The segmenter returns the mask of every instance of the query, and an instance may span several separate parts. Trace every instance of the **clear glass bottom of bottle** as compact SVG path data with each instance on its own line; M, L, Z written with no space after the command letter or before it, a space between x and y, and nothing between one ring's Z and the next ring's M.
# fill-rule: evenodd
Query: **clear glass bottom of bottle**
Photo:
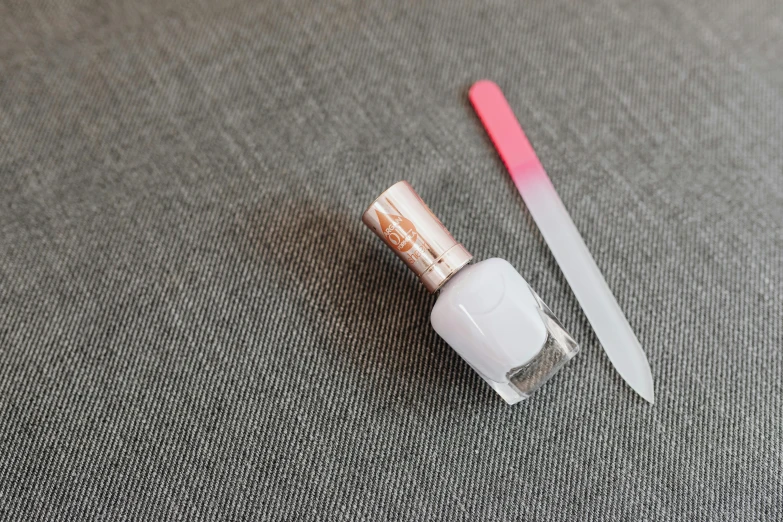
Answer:
M575 340L569 335L547 306L534 291L530 289L539 307L539 313L547 331L547 336L539 353L529 361L518 367L512 368L506 375L509 382L501 383L487 381L508 404L514 404L527 398L554 375L561 367L578 353L579 347Z

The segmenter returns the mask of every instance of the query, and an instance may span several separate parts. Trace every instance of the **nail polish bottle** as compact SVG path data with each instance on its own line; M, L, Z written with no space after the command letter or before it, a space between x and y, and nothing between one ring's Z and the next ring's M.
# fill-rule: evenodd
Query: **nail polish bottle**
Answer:
M472 255L455 240L408 183L402 180L386 190L364 213L362 219L411 269L430 292L439 294L431 315L431 324L438 334L510 405L527 398L578 352L579 347L540 298L509 262L494 257L471 265Z

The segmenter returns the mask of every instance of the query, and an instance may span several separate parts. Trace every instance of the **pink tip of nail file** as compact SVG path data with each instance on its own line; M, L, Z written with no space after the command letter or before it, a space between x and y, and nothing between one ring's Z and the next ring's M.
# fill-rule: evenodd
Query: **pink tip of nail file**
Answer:
M531 214L611 362L622 377L635 391L650 403L654 402L653 380L648 362L640 344L567 211L499 87L490 80L476 82L470 89L469 98Z

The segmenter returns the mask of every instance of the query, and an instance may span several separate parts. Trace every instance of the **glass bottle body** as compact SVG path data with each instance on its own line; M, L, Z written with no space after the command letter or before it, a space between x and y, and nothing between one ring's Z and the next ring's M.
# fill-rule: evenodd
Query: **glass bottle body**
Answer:
M463 268L443 285L431 315L431 323L438 334L510 405L528 397L579 351L578 345L563 328L549 309L516 270L505 260L493 258Z

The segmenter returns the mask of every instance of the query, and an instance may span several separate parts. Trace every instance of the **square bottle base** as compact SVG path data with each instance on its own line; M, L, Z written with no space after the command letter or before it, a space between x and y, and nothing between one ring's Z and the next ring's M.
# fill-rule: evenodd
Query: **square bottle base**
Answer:
M511 369L507 374L508 382L504 383L489 382L495 391L509 404L514 404L527 398L555 374L561 367L578 353L579 347L575 340L569 335L547 306L531 288L531 292L539 305L539 313L547 331L547 337L539 353L525 364Z

